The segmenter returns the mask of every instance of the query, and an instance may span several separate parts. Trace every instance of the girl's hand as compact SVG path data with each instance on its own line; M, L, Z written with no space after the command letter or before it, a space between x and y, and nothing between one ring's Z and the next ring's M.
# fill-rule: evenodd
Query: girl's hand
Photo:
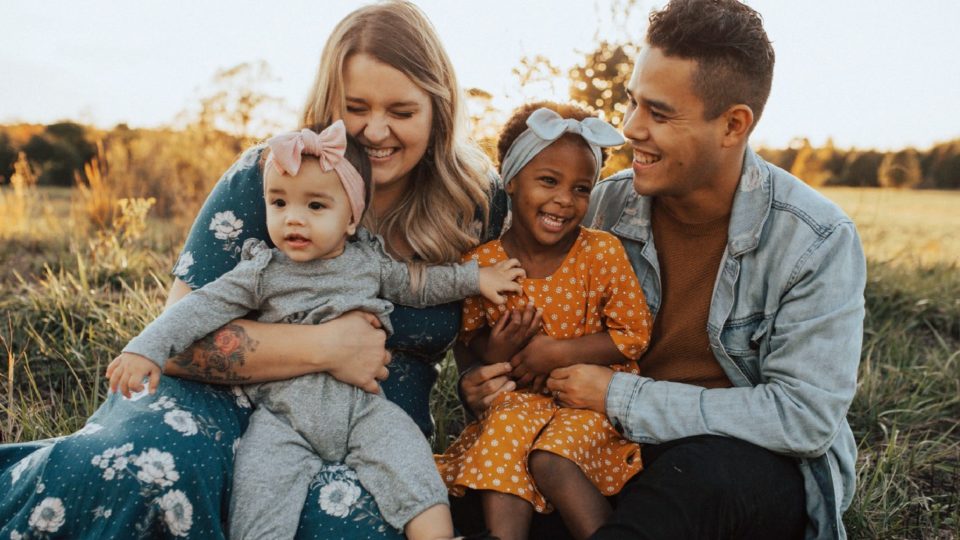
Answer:
M521 287L518 280L526 276L517 259L509 259L488 267L479 268L479 286L481 295L499 306L506 302L505 293L521 293Z
M160 381L161 371L159 366L147 358L140 355L129 353L122 353L107 366L106 374L109 379L110 392L115 392L119 389L123 396L127 398L131 398L131 390L138 392L143 391L143 379L149 376L149 393L154 395Z
M536 308L532 302L528 302L523 310L512 310L505 313L491 330L483 355L484 362L490 364L508 362L530 342L531 338L540 332L542 320L542 309Z
M389 375L387 367L391 359L390 354L385 348L386 334L381 328L381 324L378 318L369 313L361 311L351 311L324 324L325 329L331 331L324 335L330 336L321 350L328 350L342 360L331 367L327 372L336 379L371 393L380 393L379 381L386 380Z
M511 367L508 362L478 366L466 372L460 380L460 391L462 399L469 409L478 417L487 409L497 395L503 392L511 391L516 389L516 384L508 377Z
M524 347L512 356L510 360L513 369L511 375L517 382L518 386L522 388L529 386L538 378L547 376L556 368L565 366L569 360L564 353L564 341L552 338L544 334L540 334L532 337Z
M612 369L602 366L581 364L554 369L546 383L548 389L553 395L559 405L565 407L587 409L593 410L602 414L606 414L605 404L607 389L614 374Z

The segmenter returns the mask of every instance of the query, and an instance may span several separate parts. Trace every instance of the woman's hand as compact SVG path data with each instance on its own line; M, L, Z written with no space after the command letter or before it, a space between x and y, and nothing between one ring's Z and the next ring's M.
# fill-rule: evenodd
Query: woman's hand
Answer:
M371 393L379 393L380 389L378 381L386 380L389 374L387 367L391 359L390 354L385 348L386 333L381 329L381 324L378 318L369 313L361 311L352 311L323 324L325 340L322 350L328 351L330 355L340 360L332 363L327 371L330 375L343 382L357 387Z
M555 399L560 406L593 410L602 414L606 414L605 404L607 389L614 373L612 369L602 366L581 364L570 366L553 370L546 383L548 390L553 394Z
M471 369L464 374L460 381L460 391L462 399L475 416L479 417L489 406L497 395L503 392L511 391L516 389L516 383L508 377L512 367L509 363L504 362L496 364L482 365Z
M526 276L517 259L509 259L487 267L479 268L479 287L481 295L497 305L503 305L506 301L505 293L521 293L521 287L518 280Z

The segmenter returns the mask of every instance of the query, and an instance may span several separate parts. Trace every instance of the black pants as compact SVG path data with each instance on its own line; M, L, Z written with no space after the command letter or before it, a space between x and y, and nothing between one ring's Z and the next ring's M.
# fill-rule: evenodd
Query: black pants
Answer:
M590 538L597 540L660 539L788 539L802 538L806 522L803 480L795 460L775 454L754 445L736 439L713 436L696 436L657 445L643 445L644 470L630 481L618 495L610 500L616 506L612 518ZM455 523L462 533L483 529L482 512L474 493L467 497L452 500ZM531 539L569 539L558 513L546 515L536 515L531 531Z

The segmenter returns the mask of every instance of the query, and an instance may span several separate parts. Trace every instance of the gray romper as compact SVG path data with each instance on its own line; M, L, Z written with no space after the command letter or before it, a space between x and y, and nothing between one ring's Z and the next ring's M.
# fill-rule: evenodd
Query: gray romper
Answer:
M287 380L244 386L246 393L257 406L237 449L229 518L230 538L293 538L297 529L317 460L304 459L315 454L325 461L343 462L355 470L364 487L373 495L386 521L400 530L412 518L435 504L448 504L447 489L440 479L427 441L409 416L380 394L370 394L321 372ZM476 263L427 267L423 285L418 293L411 292L408 265L393 260L385 252L379 239L361 229L338 258L296 263L260 240L249 239L243 246L242 259L234 269L170 306L123 350L145 356L161 366L169 358L230 321L256 311L258 321L304 324L321 323L358 308L378 316L388 334L393 332L388 316L394 306L379 296L401 304L416 307L446 303L479 294L479 275Z

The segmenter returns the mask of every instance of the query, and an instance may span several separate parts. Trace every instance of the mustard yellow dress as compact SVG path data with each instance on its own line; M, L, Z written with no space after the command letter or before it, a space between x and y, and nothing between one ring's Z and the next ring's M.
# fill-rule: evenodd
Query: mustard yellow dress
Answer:
M559 407L552 397L525 391L501 393L477 422L470 423L444 454L435 457L441 476L453 495L462 496L467 489L489 490L513 494L529 501L537 512L550 512L552 508L535 486L526 463L532 450L548 451L574 461L603 495L615 495L630 478L642 469L639 445L626 440L614 429L605 415L593 411ZM461 339L467 342L479 328L494 325L507 310L521 309L530 301L543 310L543 333L557 339L571 339L600 332L608 332L616 345L630 362L612 366L614 370L638 373L636 361L648 346L652 322L641 288L620 241L607 232L581 228L577 239L561 266L549 277L522 280L523 293L509 296L506 305L498 306L480 297L469 298L464 303ZM489 266L509 258L498 239L477 247L464 255L464 259L477 259L480 266Z

